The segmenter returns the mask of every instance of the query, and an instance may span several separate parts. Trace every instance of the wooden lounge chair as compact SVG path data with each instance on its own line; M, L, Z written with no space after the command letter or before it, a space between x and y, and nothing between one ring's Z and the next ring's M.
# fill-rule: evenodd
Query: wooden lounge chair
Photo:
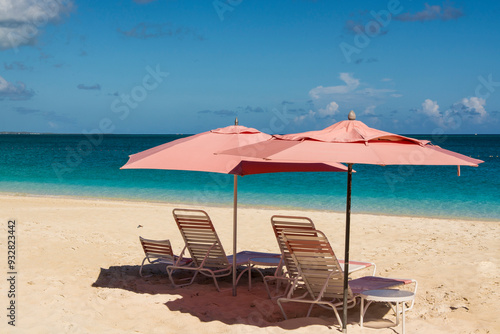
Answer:
M184 253L187 249L193 261L188 265L176 264L167 266L167 271L174 288L191 284L199 273L208 277L212 277L217 290L220 291L217 278L228 276L232 273L232 256L227 256L217 234L210 218L206 212L202 210L184 209L173 209L173 215L186 245L185 246L180 256L182 258ZM236 262L237 266L248 264L250 258L274 255L266 253L246 251L236 253ZM183 269L195 272L193 276L189 282L184 284L176 284L171 274L178 269Z
M288 292L287 296L276 300L285 318L287 317L281 303L292 302L307 303L311 304L306 316L308 317L314 305L332 309L342 328L342 323L337 308L343 304L343 272L340 264L335 255L327 238L321 231L315 230L316 236L312 235L310 231L304 232L299 229L287 229L282 231L282 237L298 270L298 276L294 279L292 288ZM416 290L416 281L411 279L396 279L368 276L349 281L347 308L352 308L356 303L356 297L363 291L378 289L385 289L406 284L415 283ZM299 296L292 296L301 286L305 292Z
M278 267L274 275L264 277L264 281L268 295L272 298L268 285L268 281L274 280L291 282L298 276L298 270L284 241L282 235L282 231L286 229L298 229L302 230L301 235L317 236L317 235L313 221L309 217L278 215L271 216L271 224L279 246L282 257L282 263ZM373 267L373 275L375 274L376 268L376 263L355 261L349 261L349 274L369 267ZM284 294L285 296L286 294L291 285L292 284L287 284ZM282 270L282 265L287 269L284 273ZM339 260L340 265L344 264L344 260Z
M139 237L141 244L145 254L145 258L143 260L139 272L140 277L144 277L142 273L143 267L146 260L151 264L171 265L175 263L179 260L179 257L173 254L172 248L169 240L158 240L146 239L142 237ZM183 259L179 263L186 265L190 263L192 259ZM152 276L149 275L145 277Z

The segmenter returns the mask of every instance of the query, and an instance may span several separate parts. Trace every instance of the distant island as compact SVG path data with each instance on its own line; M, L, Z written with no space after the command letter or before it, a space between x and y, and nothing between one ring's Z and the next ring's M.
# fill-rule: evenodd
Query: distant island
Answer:
M37 135L42 133L30 132L15 132L3 131L1 132L0 133L1 134L35 134ZM53 134L51 133L45 133L48 134Z

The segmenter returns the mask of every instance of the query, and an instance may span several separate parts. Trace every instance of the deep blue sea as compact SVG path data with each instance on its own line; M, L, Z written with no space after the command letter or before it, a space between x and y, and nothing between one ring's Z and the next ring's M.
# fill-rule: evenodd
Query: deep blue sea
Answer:
M89 138L83 135L11 134L0 134L0 193L24 194L141 200L193 204L201 207L211 204L232 206L233 193L233 176L213 173L158 170L119 170L132 154L184 136L178 135L96 135ZM496 220L500 220L500 135L446 135L437 142L430 136L419 135L411 137L430 140L438 146L486 161L478 167L461 167L461 177L457 176L457 166L390 166L354 165L352 196L352 211L358 213ZM241 206L296 208L344 212L346 197L346 173L279 173L239 177L239 188L238 201Z

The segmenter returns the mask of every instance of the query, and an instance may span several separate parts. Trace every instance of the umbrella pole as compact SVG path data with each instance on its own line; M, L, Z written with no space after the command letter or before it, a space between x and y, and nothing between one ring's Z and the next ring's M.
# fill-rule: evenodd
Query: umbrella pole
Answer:
M236 264L237 242L237 186L238 188L237 183L238 182L237 175L234 175L234 184L233 207L233 261L232 265L233 281L233 296L237 296L236 285L236 280L237 276L236 269Z
M343 306L342 329L343 333L347 333L347 309L348 287L349 259L350 226L351 204L352 173L352 163L348 163L348 168L347 191L346 214L346 220L345 243L344 267L343 298Z

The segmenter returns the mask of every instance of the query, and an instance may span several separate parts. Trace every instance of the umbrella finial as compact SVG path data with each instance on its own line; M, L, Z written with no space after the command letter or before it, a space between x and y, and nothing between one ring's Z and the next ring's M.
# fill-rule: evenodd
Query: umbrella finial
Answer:
M348 120L355 120L356 118L356 116L353 110L351 110L348 115Z
M236 116L235 121L235 125L238 125L238 119Z

